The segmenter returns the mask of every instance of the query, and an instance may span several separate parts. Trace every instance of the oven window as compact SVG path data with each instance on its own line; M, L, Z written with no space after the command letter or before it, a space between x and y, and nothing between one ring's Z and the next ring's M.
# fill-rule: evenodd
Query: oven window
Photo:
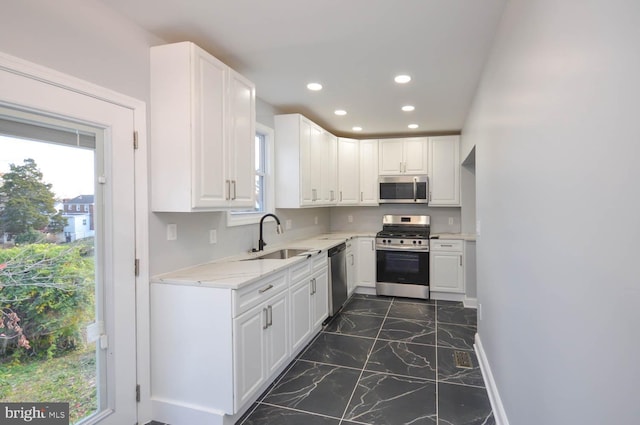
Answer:
M402 283L407 283L425 285L429 285L429 252L418 252L396 251L376 250L377 262L377 282Z

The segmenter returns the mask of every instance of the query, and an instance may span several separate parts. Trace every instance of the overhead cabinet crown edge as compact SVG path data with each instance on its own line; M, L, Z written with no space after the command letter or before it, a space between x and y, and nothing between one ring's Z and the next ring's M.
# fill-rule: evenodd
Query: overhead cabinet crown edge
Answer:
M240 207L251 207L254 202L254 180L253 159L255 132L255 85L225 64L191 42L183 42L152 47L150 52L151 140L151 205L153 211L178 212L209 211Z

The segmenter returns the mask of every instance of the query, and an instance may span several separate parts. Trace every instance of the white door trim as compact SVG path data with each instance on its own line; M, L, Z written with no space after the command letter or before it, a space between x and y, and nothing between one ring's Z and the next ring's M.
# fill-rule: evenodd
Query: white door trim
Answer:
M46 67L0 52L0 70L20 75L120 106L131 109L134 115L134 127L138 133L138 148L135 154L135 200L136 256L140 261L139 274L136 280L136 348L137 354L136 365L137 381L141 387L141 397L138 406L138 423L148 423L151 419L150 387L149 300L149 280L148 223L148 202L146 104L142 101Z

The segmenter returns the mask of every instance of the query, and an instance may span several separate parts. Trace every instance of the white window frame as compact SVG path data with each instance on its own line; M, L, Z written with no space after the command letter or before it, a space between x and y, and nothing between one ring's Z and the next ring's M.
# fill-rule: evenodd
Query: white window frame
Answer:
M227 227L258 224L263 215L269 213L274 213L275 209L275 199L274 190L275 186L274 171L274 153L275 133L273 129L260 123L256 123L256 134L262 134L265 138L265 168L264 185L266 192L266 196L264 197L265 209L263 212L237 212L227 211Z

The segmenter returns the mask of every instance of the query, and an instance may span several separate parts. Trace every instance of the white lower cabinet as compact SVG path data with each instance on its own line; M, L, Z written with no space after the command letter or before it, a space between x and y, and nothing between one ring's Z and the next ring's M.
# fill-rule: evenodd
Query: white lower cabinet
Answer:
M312 331L320 328L323 322L328 316L328 271L327 267L323 267L323 268L314 272L311 279L311 313Z
M356 240L358 241L357 256L357 274L358 278L357 285L359 286L375 288L376 278L376 261L375 238L367 237L360 237Z
M356 255L357 249L354 249L354 241L349 239L346 243L346 255L347 289L347 296L350 297L353 293L357 284L357 278Z
M158 420L176 425L203 423L224 424L233 423L299 351L320 331L322 322L328 317L328 268L327 253L322 253L237 290L201 286L197 281L192 284L172 284L153 282L151 286L151 343L152 407Z
M463 249L463 241L459 240L430 240L430 291L435 292L465 293L464 282Z

